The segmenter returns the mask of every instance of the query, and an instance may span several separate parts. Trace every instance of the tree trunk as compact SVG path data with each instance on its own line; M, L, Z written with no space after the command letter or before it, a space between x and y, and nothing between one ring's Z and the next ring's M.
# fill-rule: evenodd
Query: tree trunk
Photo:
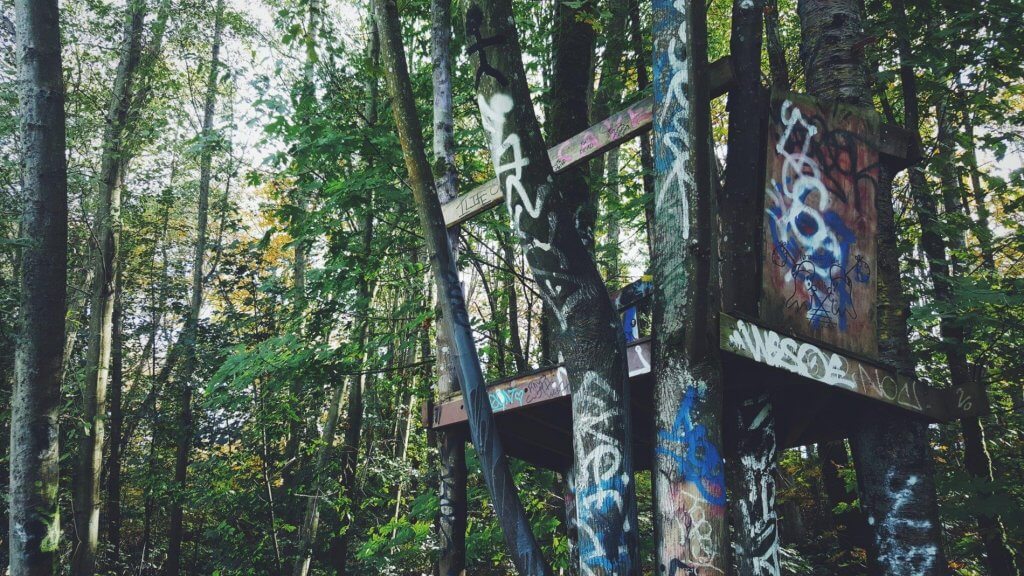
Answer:
M510 336L510 347L517 373L523 373L530 369L522 342L520 332L519 302L516 288L515 263L515 256L510 236L502 233L501 240L504 264L508 267L502 274L503 284L503 289L507 295L508 313Z
M729 125L725 183L717 205L728 206L728 214L719 214L719 284L722 310L757 317L758 277L749 273L760 266L761 228L750 223L762 221L767 102L767 94L761 85L761 61L763 0L737 0L733 2L730 52L737 83L728 98ZM730 520L735 535L731 550L739 575L780 575L778 517L775 507L777 464L773 399L763 390L738 399L726 423L735 439L728 469L729 484L735 491L729 501Z
M292 571L293 576L306 576L309 572L319 525L319 505L321 496L322 476L327 466L339 418L340 406L343 400L344 386L336 386L330 401L327 419L322 435L315 465L312 488L306 505L303 523L300 529L298 549L299 554Z
M592 83L593 58L595 43L595 32L592 23L597 14L593 3L580 3L567 0L555 0L552 45L552 69L550 95L551 99L548 123L549 139L553 142L562 142L589 127L589 96ZM571 167L554 176L555 182L560 189L574 216L574 222L586 246L592 250L594 245L594 231L596 220L596 204L585 174L586 164Z
M102 147L99 198L95 220L95 234L99 244L94 253L93 291L90 307L90 332L84 389L84 421L86 429L82 434L79 448L74 503L76 541L72 558L72 574L76 576L90 576L95 572L100 523L102 466L107 415L107 391L110 364L114 301L120 279L118 253L120 241L122 179L127 158L124 143L129 116L133 85L141 54L141 41L146 11L146 0L131 0L127 5L122 52L110 99Z
M631 0L613 0L605 3L606 19L603 23L606 41L603 49L598 84L593 94L593 101L588 124L595 124L609 117L621 100L624 83L621 73L623 54L629 38L624 32L627 26ZM618 153L618 147L603 155L599 155L590 162L590 177L592 190L588 205L583 213L593 214L592 218L596 218L600 196L607 196L607 191L603 187L613 188L617 185L611 180L612 172L607 165ZM589 229L581 229L581 234L593 244L595 223L589 223ZM583 86L589 90L594 84L589 71ZM578 218L578 222L587 222L582 218ZM575 135L569 133L566 138ZM582 131L586 126L575 132Z
M218 0L216 6L207 89L205 97L203 121L200 138L203 143L200 160L200 173L197 224L197 235L193 260L191 293L189 311L183 331L183 367L177 378L179 407L174 474L175 495L169 513L168 548L165 572L168 576L178 576L180 569L183 534L183 517L186 479L193 434L191 377L197 360L196 341L198 334L198 323L202 302L212 157L213 153L212 139L220 63L219 54L224 23L224 0Z
M316 97L315 80L315 49L320 19L318 0L309 0L307 7L307 27L306 44L307 56L303 67L302 106L309 115L315 112ZM294 241L292 270L293 276L294 310L301 334L305 335L305 315L307 306L306 291L307 243L303 237L295 237ZM290 464L297 456L302 439L303 417L294 417L289 423L289 432L284 454L284 461ZM301 378L294 378L291 383L291 394L294 401L301 404L304 383ZM305 191L298 191L301 219L309 210L309 198ZM285 481L286 486L291 486L294 479L289 476ZM293 465L292 469L299 468Z
M512 478L500 438L497 433L478 359L464 299L443 218L424 149L422 134L417 116L401 38L398 11L394 0L374 0L373 4L382 44L382 62L392 102L392 110L423 232L446 322L442 328L449 331L471 432L498 521L502 527L508 552L522 574L551 574L532 533Z
M976 149L974 124L971 113L966 107L963 111L963 130L967 138L966 156L971 184L972 193L977 219L973 226L982 256L982 260L986 270L995 272L995 262L993 244L994 237L990 221L991 214L987 201L987 194L982 184Z
M653 308L653 360L656 445L652 474L654 497L655 549L657 569L666 574L710 574L726 572L728 540L725 512L726 501L722 438L722 410L723 396L718 351L718 301L711 298L711 258L714 251L710 117L708 92L705 8L703 0L676 1L658 0L654 1L654 157L657 168L654 207L655 251L652 263L655 290Z
M764 20L767 52L769 61L772 87L782 90L790 90L791 86L784 46L781 40L779 32L779 12L777 0L765 0L764 11Z
M11 425L9 502L10 570L11 576L51 576L59 551L60 524L58 500L59 464L58 431L62 350L65 328L67 241L67 172L65 156L66 137L58 4L56 0L16 0L15 7L22 169L22 211L20 237L30 240L21 250L19 337L16 342L14 384L11 399Z
M636 506L624 334L600 274L577 225L578 216L568 194L552 177L552 169L531 103L518 38L509 0L498 0L468 7L465 19L470 53L478 80L478 102L496 173L502 184L513 231L517 234L541 293L554 315L556 345L572 386L573 438L582 573L638 573Z
M983 482L976 497L983 499L993 496L991 484L994 480L991 457L986 445L984 426L978 417L964 417L961 421L964 444L965 465L970 474ZM987 562L994 576L1016 576L1020 574L1014 555L1008 544L1002 519L996 514L977 514L976 521L985 547ZM940 157L938 161L944 208L947 218L961 215L966 221L970 221L966 206L960 201L958 179L953 166L955 142L952 118L940 123L939 138ZM947 353L953 384L973 382L978 372L972 370L963 347L971 329L962 327L960 342L945 340L950 347ZM952 229L949 243L952 252L949 281L933 277L933 284L938 294L938 285L947 282L951 285L954 278L964 272L956 254L964 252L966 242L963 233L947 224L947 229ZM977 227L985 229L978 236L982 249L982 263L989 272L995 272L991 243L991 232L988 228L987 215L979 209L980 222ZM971 148L968 152L968 165L976 175L977 169L973 146L973 133L971 129ZM940 318L943 323L956 324L958 320L950 316L956 312L950 309ZM974 185L978 206L984 206L984 192L978 200L981 183L975 180ZM955 290L951 286L943 288L950 300L945 304L951 306L955 298ZM951 326L943 333L955 335L957 330Z
M654 165L649 132L639 135L643 188L645 196L644 206L648 245L648 254L653 255L655 251L654 246L654 215L653 211L654 193ZM635 57L635 64L637 79L637 87L639 91L645 91L649 84L649 77L647 67L650 60L641 29L639 6L641 0L630 0L630 34L632 47Z
M931 457L925 425L912 419L896 420L876 412L870 415L851 435L850 442L856 466L861 507L868 524L868 551L874 569L882 574L903 574L909 570L921 574L944 574L948 569L943 555ZM855 48L863 38L860 3L855 0L801 0L798 6L804 37L801 49L809 91L822 99L849 103L868 109L873 108L862 50ZM882 166L875 192L879 232L878 271L881 292L880 325L885 338L880 339L880 355L898 370L911 373L906 319L893 214L890 169ZM916 115L915 100L907 116Z
M432 173L439 202L443 204L453 201L458 193L457 172L455 162L455 154L451 58L452 23L451 0L432 0L431 13L433 80L433 158ZM436 525L440 549L437 568L437 576L463 576L466 564L467 494L466 490L465 435L462 431L442 431L437 434L440 472L439 479L439 514ZM436 336L437 374L436 398L439 402L458 390L458 369L451 351L452 343L445 322L442 301L443 295L439 292L435 307L437 322ZM448 230L448 238L453 260L457 260L459 247L458 226Z
M121 435L123 420L122 402L123 382L123 325L122 288L118 282L113 315L110 395L109 399L110 409L110 446L107 459L106 514L107 538L110 551L109 563L110 569L117 570L120 564L121 494Z
M341 454L341 470L340 483L341 489L349 499L349 518L354 516L354 503L352 496L356 485L359 450L361 442L364 412L364 396L369 375L365 373L353 376L349 392L346 426ZM370 331L367 318L372 308L372 301L375 290L367 272L359 279L358 294L361 321L358 330L359 349L364 350L361 365L366 370L370 358L368 343ZM351 526L355 523L350 521L341 536L333 543L332 560L336 574L343 575L347 573L348 544L351 536ZM361 229L363 237L362 268L368 272L370 264L374 222L371 196L367 204L368 209L364 215Z
M621 204L621 187L619 175L620 162L619 158L620 148L614 148L607 153L606 169L604 177L608 187L608 191L604 198L606 210L605 217L607 221L605 254L606 260L604 276L610 285L621 285L623 273L622 258L620 246L620 220L618 208Z

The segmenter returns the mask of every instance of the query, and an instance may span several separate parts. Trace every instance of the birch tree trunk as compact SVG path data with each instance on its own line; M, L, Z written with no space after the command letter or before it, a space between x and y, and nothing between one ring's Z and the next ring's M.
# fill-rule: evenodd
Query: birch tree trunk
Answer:
M118 281L113 316L112 336L110 398L110 445L107 458L107 479L105 507L108 545L110 550L109 566L116 571L120 562L121 528L121 436L123 425L122 399L123 395L123 325L122 288Z
M192 283L189 310L182 336L183 352L182 369L177 378L179 409L177 427L178 432L173 481L177 492L172 502L169 515L168 548L165 572L168 576L178 576L180 569L183 534L183 516L187 474L193 434L191 377L196 363L196 342L200 310L202 305L205 255L207 240L207 229L213 148L211 141L214 135L213 126L217 99L221 41L224 24L224 0L218 0L215 9L214 26L204 107L202 130L200 137L202 144L198 198L197 234L192 267Z
M450 0L431 0L431 36L433 96L433 158L432 173L439 202L443 205L454 200L458 193L457 169L455 163L454 124L451 67L452 16ZM466 564L467 497L465 451L466 435L460 430L440 431L437 436L440 472L439 477L439 515L437 521L437 530L440 547L437 569L438 576L463 576ZM437 373L436 398L441 400L459 390L458 368L453 361L452 346L441 300L443 296L439 291L435 309L437 321L436 337ZM447 231L453 260L457 262L459 249L459 227L453 227Z
M510 556L520 573L527 575L547 575L551 574L532 533L512 478L500 438L497 433L477 355L464 299L443 218L425 153L402 44L398 11L394 0L374 0L373 4L382 41L382 62L392 103L392 109L411 185L446 322L442 328L449 331L473 441Z
M636 507L624 334L597 267L577 227L569 194L556 184L532 106L510 1L497 0L481 4L470 4L465 16L470 55L476 71L478 102L495 169L504 191L509 215L541 293L554 315L555 342L572 386L573 444L582 574L638 574Z
M897 419L873 413L851 434L850 443L857 474L860 499L870 534L869 557L879 574L946 574L948 570L942 548L941 534L926 423L910 418ZM798 5L803 33L802 54L809 93L825 100L849 103L871 110L872 104L863 52L854 47L864 36L860 3L855 0L801 0ZM892 202L892 171L882 165L876 191L879 236L878 243L878 271L882 305L879 310L880 325L884 335L879 344L881 358L903 373L913 374L905 315L906 308L899 269L898 252ZM915 98L907 117L916 116ZM917 178L911 169L911 179Z
M651 477L654 490L655 548L657 569L668 575L725 573L728 556L724 467L722 456L722 390L718 351L718 301L711 298L713 238L712 181L705 17L703 1L654 1L654 160L657 167L654 210L655 250L652 264L655 289L653 308L653 357L656 446Z
M67 183L65 114L58 4L56 0L16 0L15 5L17 62L22 165L22 199L21 236L29 241L21 252L19 335L15 350L14 382L11 400L11 425L9 502L10 572L12 576L52 576L59 549L60 527L58 499L59 465L58 432L62 351L65 327L67 243Z
M141 40L146 10L146 0L131 0L127 6L121 57L109 102L102 148L99 196L94 225L98 246L94 253L93 291L90 307L90 326L84 390L84 420L86 428L81 437L75 483L75 533L77 537L72 558L72 574L76 576L90 576L95 572L101 509L100 491L107 411L106 399L110 365L114 302L120 277L118 252L120 241L122 180L126 159L125 140L135 77L141 55Z

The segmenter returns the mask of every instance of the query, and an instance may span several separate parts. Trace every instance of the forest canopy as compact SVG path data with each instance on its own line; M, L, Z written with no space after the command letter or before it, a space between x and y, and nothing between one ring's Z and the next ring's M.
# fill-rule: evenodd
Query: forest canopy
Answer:
M627 574L931 574L1018 576L1024 563L1024 7L1022 0L539 0L0 0L0 440L4 521L0 526L0 564L16 576L62 574ZM830 358L883 371L902 386L881 401L841 395L805 411L818 396L783 391L781 372L803 372L764 344L744 357L719 328L758 330L756 320ZM838 207L810 223L764 206L767 174L769 200L824 210L837 185L854 198L870 178L869 230L851 225L804 259L793 254L848 214ZM743 449L763 452L764 548L736 546L753 514L734 509ZM515 421L535 444L524 458L510 410L532 403L522 382L565 387L549 406ZM728 380L747 362L768 366L750 384L774 378L773 395L742 397ZM733 439L734 421L762 424L765 405L775 414L766 447ZM950 399L946 418L925 418L927 401L901 400L919 389ZM796 189L795 181L842 171L852 184L823 183L819 197ZM873 259L847 250L854 234L869 236ZM834 341L820 335L831 328L861 334ZM820 151L811 141L827 129L832 140ZM812 325L805 333L787 328L794 317ZM679 478L658 473L678 461ZM665 374L693 384L672 388Z

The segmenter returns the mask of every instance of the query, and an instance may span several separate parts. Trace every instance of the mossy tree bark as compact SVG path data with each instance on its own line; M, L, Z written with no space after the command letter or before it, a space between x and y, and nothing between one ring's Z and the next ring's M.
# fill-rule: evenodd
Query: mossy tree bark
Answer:
M552 574L531 531L526 515L513 481L501 440L497 433L473 339L464 298L444 221L426 154L406 63L399 16L395 0L374 0L373 8L381 38L382 64L391 100L391 106L414 198L416 204L437 289L446 321L441 329L448 330L468 418L471 435L498 520L502 527L507 549L517 569L524 575L548 575Z
M14 576L51 576L54 572L59 549L60 527L58 493L59 471L59 430L60 385L65 324L67 245L67 198L66 135L58 2L54 0L19 0L15 3L16 47L22 163L22 199L21 236L29 241L21 252L19 337L16 341L13 391L11 398L11 423L9 499L10 573Z

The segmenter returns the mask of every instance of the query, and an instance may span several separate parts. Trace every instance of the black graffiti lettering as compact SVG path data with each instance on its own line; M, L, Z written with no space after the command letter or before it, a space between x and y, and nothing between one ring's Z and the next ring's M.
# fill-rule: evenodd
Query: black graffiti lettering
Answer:
M503 73L496 69L489 63L485 49L494 46L505 44L505 37L500 34L490 37L484 38L481 31L481 27L483 23L483 14L478 5L474 4L469 7L466 17L466 27L467 35L472 37L476 41L467 48L468 55L479 52L479 63L475 77L475 86L479 88L479 83L483 74L490 76L503 87L507 87L507 79Z

